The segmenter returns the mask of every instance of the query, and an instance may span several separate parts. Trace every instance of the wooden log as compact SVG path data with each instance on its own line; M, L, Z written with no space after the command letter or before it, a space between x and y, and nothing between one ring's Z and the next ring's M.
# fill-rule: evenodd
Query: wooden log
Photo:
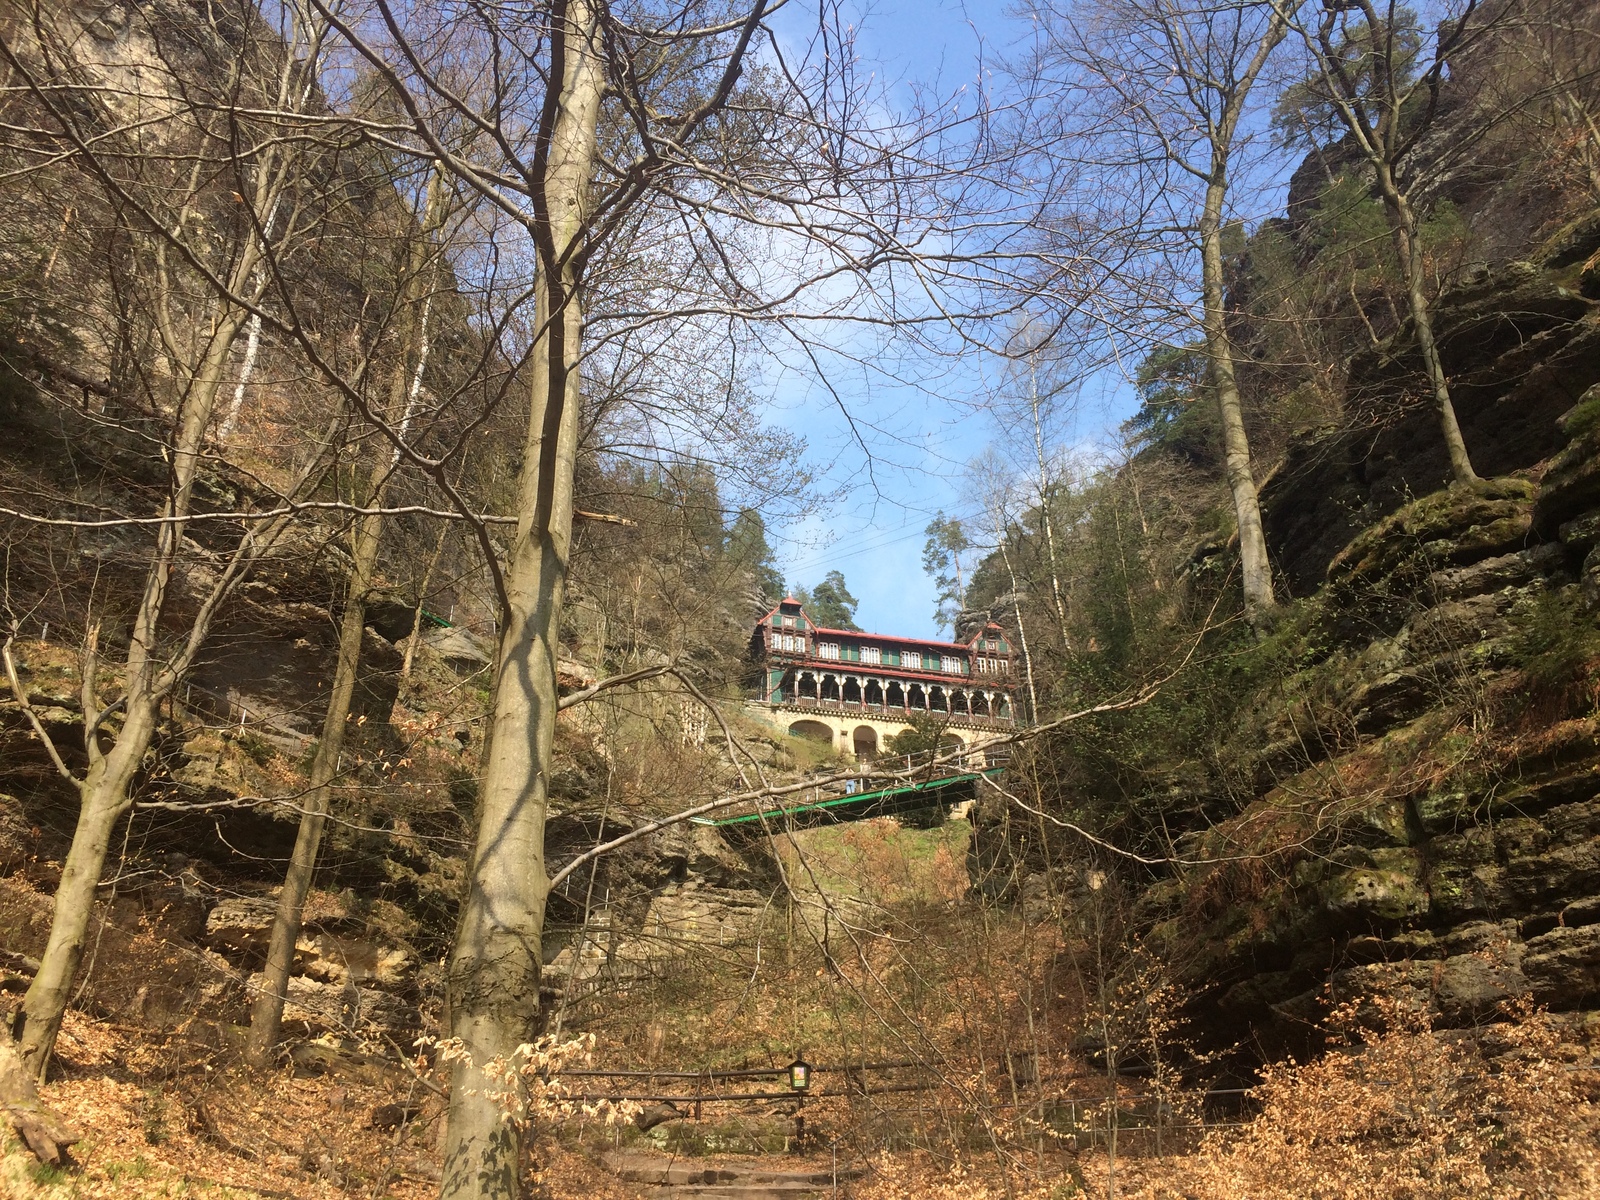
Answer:
M62 1116L39 1099L33 1076L27 1069L13 1042L7 1021L0 1031L0 1105L23 1141L41 1161L58 1166L68 1159L67 1148L83 1139Z

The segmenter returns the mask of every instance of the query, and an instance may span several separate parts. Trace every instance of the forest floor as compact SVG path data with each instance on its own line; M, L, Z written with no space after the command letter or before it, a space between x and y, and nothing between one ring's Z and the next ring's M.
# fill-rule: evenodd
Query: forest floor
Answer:
M285 1069L253 1076L202 1049L205 1039L161 1035L68 1012L43 1099L66 1117L84 1139L72 1148L73 1165L61 1169L37 1162L7 1129L0 1153L0 1195L7 1200L151 1200L194 1196L222 1200L347 1200L418 1200L438 1194L439 1157L435 1149L443 1110L441 1102L394 1066L357 1061L311 1077ZM542 1159L540 1174L563 1181L551 1196L637 1200L638 1191L615 1180L587 1156L554 1146Z

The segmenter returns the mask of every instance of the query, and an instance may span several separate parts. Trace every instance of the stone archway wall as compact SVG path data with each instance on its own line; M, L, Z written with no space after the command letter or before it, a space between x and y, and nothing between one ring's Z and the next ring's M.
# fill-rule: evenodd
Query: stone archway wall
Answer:
M857 754L856 732L864 727L876 734L874 750L881 749L891 737L912 727L907 721L862 713L839 713L782 705L770 705L757 702L747 705L746 712L752 717L784 734L788 734L799 725L805 729L795 736L804 736L827 742L842 755ZM992 731L979 727L961 728L960 715L955 715L953 735L965 744Z
M858 759L868 759L876 756L881 744L878 732L872 725L857 723L852 732L852 739L854 752Z

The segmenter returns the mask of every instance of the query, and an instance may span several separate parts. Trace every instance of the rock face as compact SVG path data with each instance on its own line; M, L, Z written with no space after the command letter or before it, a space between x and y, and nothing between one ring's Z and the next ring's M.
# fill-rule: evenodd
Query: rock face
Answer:
M548 976L553 984L581 991L605 981L653 975L675 960L695 954L697 947L728 945L752 935L765 914L775 881L770 864L757 849L734 850L713 828L681 824L649 835L598 861L593 876L581 868L551 895L546 948ZM591 846L629 831L625 823L572 814L551 818L545 836L553 870Z
M1600 301L1575 288L1564 244L1559 237L1538 263L1508 263L1444 294L1436 304L1436 333L1462 431L1478 473L1487 478L1526 470L1556 454L1569 436L1558 422L1600 378ZM1347 393L1351 406L1365 417L1346 433L1305 437L1291 446L1284 462L1262 486L1263 516L1273 560L1296 596L1307 596L1322 584L1330 561L1357 533L1403 506L1410 498L1429 494L1449 482L1448 465L1433 409L1416 399L1427 394L1413 335L1408 327L1379 347L1359 352L1350 363ZM1572 465L1565 489L1579 507L1588 507L1595 487L1588 468Z
M1290 666L1251 693L1227 781L1192 763L1172 777L1200 812L1238 814L1177 840L1178 855L1203 864L1143 888L1131 916L1148 944L1159 947L1190 990L1195 1027L1220 1045L1247 1042L1259 1053L1299 1052L1328 1002L1382 992L1411 995L1448 1027L1482 1023L1514 996L1600 1023L1600 717L1593 691L1600 651L1600 384L1591 383L1549 421L1551 447L1531 475L1433 491L1370 520L1341 546L1304 546L1299 566L1317 576L1317 592L1288 611L1277 631ZM975 816L973 878L1027 902L1015 879L1046 868L1031 833L982 808ZM1530 435L1529 456L1545 446Z
M1541 489L1515 478L1438 492L1391 513L1331 558L1316 627L1350 648L1310 669L1323 688L1323 716L1343 718L1348 732L1311 766L1267 791L1235 821L1188 842L1199 858L1257 849L1261 860L1204 868L1183 888L1169 883L1146 893L1140 915L1201 997L1197 1009L1220 1037L1248 1030L1265 1043L1292 1043L1326 998L1400 989L1427 1001L1444 1024L1478 1023L1515 994L1560 1011L1600 1008L1600 721L1589 704L1568 704L1565 689L1597 646L1594 594L1584 589L1600 516L1600 492L1587 481L1597 445L1580 436L1556 457ZM1250 837L1251 823L1275 819L1274 840ZM1574 411L1600 410L1599 386Z

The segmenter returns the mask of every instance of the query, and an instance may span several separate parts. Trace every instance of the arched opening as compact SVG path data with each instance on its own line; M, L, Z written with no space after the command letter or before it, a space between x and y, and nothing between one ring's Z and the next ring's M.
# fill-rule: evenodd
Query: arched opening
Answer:
M1008 698L1002 697L999 703L999 715L1001 719L1009 720L1012 716L1011 706Z
M904 708L908 707L905 688L898 682L891 681L888 686L886 696L886 704L891 707Z
M804 672L799 675L796 686L796 694L798 699L815 701L818 697L818 684L815 675L809 672Z
M858 682L852 678L847 678L843 685L841 698L845 703L858 704L862 701L861 689Z
M869 705L880 708L885 704L884 691L879 681L869 679L864 690L864 701Z
M944 688L936 686L929 690L929 711L949 712L948 698Z
M956 734L948 732L944 732L940 737L939 742L941 747L951 749L960 748L965 745L963 738Z
M991 694L985 693L980 697L981 707L981 715L990 718L994 717L993 706L993 698Z
M965 715L971 715L969 696L967 693L958 691L952 694L952 712L959 713Z
M921 684L912 684L909 689L909 707L916 709L928 709L928 704L926 691Z
M870 726L862 725L855 728L853 735L853 748L858 759L868 760L876 756L878 744L877 732Z
M837 677L830 675L822 676L820 687L820 699L825 700L838 701L840 697L839 684Z
M833 730L827 725L819 721L811 720L800 720L794 722L789 726L788 733L792 736L798 737L831 745L833 737Z

